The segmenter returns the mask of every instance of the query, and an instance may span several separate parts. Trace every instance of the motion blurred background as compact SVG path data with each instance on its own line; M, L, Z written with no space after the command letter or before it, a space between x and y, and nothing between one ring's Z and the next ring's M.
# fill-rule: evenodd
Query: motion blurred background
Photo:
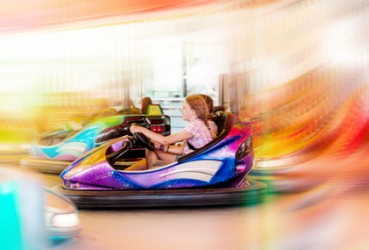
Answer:
M252 121L256 162L252 174L270 184L271 189L277 192L307 192L310 202L368 190L369 94L369 2L365 0L243 0L236 1L196 0L115 1L83 0L79 1L59 0L4 0L0 6L0 141L3 156L24 147L43 132L79 123L105 106L128 109L133 105L140 107L141 98L148 96L162 105L166 114L179 109L183 97L195 93L206 93L213 97L216 105L223 105L246 121ZM358 246L348 239L347 246Z
M218 105L224 105L244 119L250 119L254 126L254 145L259 167L269 167L294 165L321 157L335 157L339 162L351 160L356 162L349 167L339 168L340 171L363 172L368 133L368 37L367 32L369 3L363 0L347 1L343 0L299 1L288 0L230 1L184 1L168 0L146 1L81 1L49 0L26 1L19 0L2 2L0 29L0 94L0 139L4 149L16 143L28 143L42 132L79 123L105 105L126 109L132 104L140 108L140 100L147 95L163 105L164 110L179 109L182 98L193 93L206 93L212 96Z

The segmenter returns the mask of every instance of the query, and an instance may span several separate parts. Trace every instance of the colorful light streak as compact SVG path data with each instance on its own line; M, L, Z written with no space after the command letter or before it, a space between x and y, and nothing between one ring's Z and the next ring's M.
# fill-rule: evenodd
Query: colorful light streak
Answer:
M2 1L0 13L0 142L17 144L30 141L36 133L52 128L59 128L74 119L79 122L89 114L96 111L95 99L108 96L112 101L123 100L127 93L117 94L122 88L137 88L124 82L143 82L155 73L165 78L167 69L152 59L158 55L171 56L161 51L168 43L177 44L172 51L178 51L183 41L211 48L206 56L215 64L205 70L204 75L216 76L227 75L239 82L238 101L241 107L240 113L241 119L251 119L253 123L255 155L260 178L270 183L271 191L292 192L306 192L300 199L291 199L286 211L275 211L270 206L263 221L254 221L250 231L255 231L254 225L264 229L259 239L269 248L287 249L293 244L287 241L292 238L297 250L303 243L314 248L310 239L330 239L329 249L365 249L368 245L362 230L357 235L349 214L344 220L339 215L362 212L359 207L351 207L343 200L334 206L325 199L341 197L346 194L368 190L369 143L369 38L367 34L369 19L369 2L362 0L310 1L279 0L251 1L184 1L171 0L151 1L52 1L48 0L26 1ZM332 238L319 228L326 223L339 237ZM293 224L288 231L276 230L287 224ZM286 212L288 216L273 216L279 212ZM300 230L312 233L301 235ZM346 232L342 224L350 226Z

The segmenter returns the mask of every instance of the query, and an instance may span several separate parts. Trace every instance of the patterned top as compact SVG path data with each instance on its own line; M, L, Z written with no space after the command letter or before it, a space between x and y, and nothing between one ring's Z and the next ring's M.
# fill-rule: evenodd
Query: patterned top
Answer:
M202 147L207 144L213 140L213 137L209 129L203 121L199 119L197 119L193 122L188 124L184 129L189 132L194 136L187 140L188 143L185 143L184 147L184 151L183 154L186 155L194 151L194 150L190 149L188 145L189 142L193 147L197 149Z

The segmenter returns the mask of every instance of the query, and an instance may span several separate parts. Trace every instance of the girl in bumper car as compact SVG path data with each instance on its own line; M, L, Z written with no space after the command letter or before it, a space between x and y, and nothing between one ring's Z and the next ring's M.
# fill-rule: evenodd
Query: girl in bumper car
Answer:
M125 170L142 170L156 167L175 162L178 158L206 145L214 139L216 135L210 129L208 118L209 112L207 104L204 98L200 95L195 95L187 96L182 106L181 111L184 120L188 121L187 126L182 130L176 133L166 136L154 132L144 127L132 124L130 128L131 133L142 133L152 141L155 149L152 151L146 150L146 158L138 162Z

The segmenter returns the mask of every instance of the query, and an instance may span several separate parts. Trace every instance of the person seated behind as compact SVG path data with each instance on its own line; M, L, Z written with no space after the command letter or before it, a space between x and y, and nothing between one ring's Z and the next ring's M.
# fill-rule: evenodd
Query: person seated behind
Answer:
M166 136L154 132L144 127L132 124L130 128L131 133L142 133L146 136L153 142L155 149L154 151L146 150L146 159L140 161L125 170L138 170L147 169L154 166L157 161L161 161L165 164L169 164L176 161L180 156L189 154L195 149L201 148L213 140L214 138L208 126L208 116L209 112L208 107L204 99L201 95L189 95L185 100L181 109L181 112L184 120L188 121L187 126L182 130L176 133Z
M148 106L152 104L152 101L150 97L144 97L141 102L141 108L142 114L146 114L147 112L147 110Z
M200 94L204 99L208 107L209 116L208 117L208 122L210 130L214 138L217 136L218 132L218 128L216 124L212 119L214 115L213 112L213 99L209 96L204 94Z

